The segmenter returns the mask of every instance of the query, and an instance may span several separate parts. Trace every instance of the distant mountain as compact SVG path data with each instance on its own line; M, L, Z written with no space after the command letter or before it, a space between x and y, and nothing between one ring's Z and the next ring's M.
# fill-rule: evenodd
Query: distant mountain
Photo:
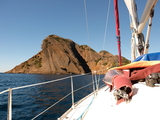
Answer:
M107 51L102 51L98 53L88 46L86 45L79 45L73 41L72 40L63 38L56 35L50 35L45 39L43 41L42 46L42 50L31 58L24 62L19 65L16 66L11 70L6 73L28 73L49 74L58 74L56 73L65 74L78 74L87 73L91 72L96 71L100 74L106 73L107 69L104 68L107 68L114 67L118 65L117 58L118 56L113 55ZM127 64L131 62L130 61L123 57L122 58L123 64ZM101 70L104 69L106 70Z

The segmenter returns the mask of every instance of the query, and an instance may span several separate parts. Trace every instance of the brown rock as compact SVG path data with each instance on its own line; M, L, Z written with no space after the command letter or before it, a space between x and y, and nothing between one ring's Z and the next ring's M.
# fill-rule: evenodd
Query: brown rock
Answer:
M42 46L42 50L37 54L31 58L26 61L15 67L11 70L6 73L28 73L49 74L58 74L56 73L65 74L75 74L90 73L96 71L97 71L98 74L102 74L106 73L107 69L105 68L109 68L115 66L116 66L117 57L106 51L102 51L99 53L95 52L93 49L86 45L79 45L71 40L67 39L65 39L56 35L50 35L45 39L43 41ZM130 61L124 58L123 57L124 64L126 64L130 62Z

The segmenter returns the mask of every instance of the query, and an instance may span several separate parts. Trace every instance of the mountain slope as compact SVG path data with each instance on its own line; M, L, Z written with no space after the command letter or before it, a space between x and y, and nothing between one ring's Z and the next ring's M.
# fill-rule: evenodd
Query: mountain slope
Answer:
M108 70L104 68L107 68L115 66L116 66L117 62L117 57L106 51L102 51L99 53L95 52L93 49L86 45L79 45L71 40L69 39L65 39L56 35L50 35L45 39L44 39L41 47L42 49L39 53L35 55L31 58L24 62L19 65L18 65L11 70L6 73L29 73L50 74L54 74L58 73L65 74L76 74L89 73L95 71L100 71L97 73L104 73ZM123 57L122 58L125 64L129 63L131 62ZM101 71L99 70L104 69L106 70Z

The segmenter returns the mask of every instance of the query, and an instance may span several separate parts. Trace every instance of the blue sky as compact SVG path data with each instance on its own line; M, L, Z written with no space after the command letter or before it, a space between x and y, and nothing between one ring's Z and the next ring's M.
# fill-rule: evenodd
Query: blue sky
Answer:
M117 44L115 34L115 24L113 8L113 0L111 0L111 6L109 14L108 25L106 35L106 40L104 46L104 41L105 29L108 7L109 0L86 0L87 13L88 17L89 39L87 34L85 13L84 8L84 0L1 0L0 3L0 72L4 72L9 70L32 57L34 55L38 53L41 49L42 40L43 40L49 35L54 34L66 38L70 39L80 45L88 45L96 51L98 52L104 49L115 55L117 54ZM122 55L128 59L130 59L130 43L131 33L129 25L129 18L128 11L123 0L119 0L120 29L121 31ZM155 15L153 19L153 25L150 38L150 52L158 52L160 48L159 46L160 42L159 38L160 26L160 19L159 15L160 7L159 2L158 2L155 9ZM139 13L139 17L140 19L146 0L141 1L137 0Z

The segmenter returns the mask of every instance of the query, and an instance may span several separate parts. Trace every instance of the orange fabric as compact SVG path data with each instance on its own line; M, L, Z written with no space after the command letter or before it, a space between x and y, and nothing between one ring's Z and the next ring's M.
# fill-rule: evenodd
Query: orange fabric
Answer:
M116 70L124 69L128 69L137 68L141 68L148 67L153 65L158 64L160 63L160 61L137 61L139 62L134 62L123 66L111 68L110 70L113 70L118 69Z
M140 70L139 69L137 73L136 71L136 73L131 75L130 80L137 80L145 78L152 73L159 73L160 71L160 64L155 64L157 65L150 66Z

